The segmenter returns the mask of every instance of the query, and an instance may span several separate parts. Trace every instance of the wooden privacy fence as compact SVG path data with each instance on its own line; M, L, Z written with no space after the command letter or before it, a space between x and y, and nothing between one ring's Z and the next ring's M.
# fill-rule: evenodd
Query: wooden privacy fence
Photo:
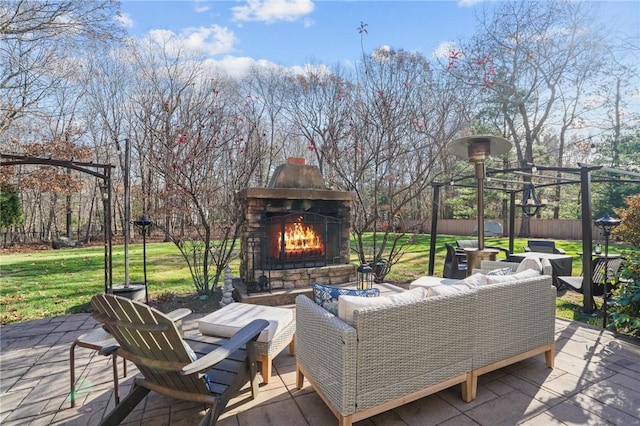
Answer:
M576 240L582 240L582 222L579 220L546 220L530 219L530 238L553 239ZM438 234L459 235L469 236L474 234L474 229L477 224L477 219L456 219L444 220L442 219L438 221L437 228ZM592 237L594 241L602 240L601 231L592 224ZM422 228L426 234L431 232L431 222L429 220L422 223ZM519 233L521 220L516 218L515 225L515 237L519 237ZM508 236L508 231L504 220L497 219L496 221L502 224L504 231L504 236Z

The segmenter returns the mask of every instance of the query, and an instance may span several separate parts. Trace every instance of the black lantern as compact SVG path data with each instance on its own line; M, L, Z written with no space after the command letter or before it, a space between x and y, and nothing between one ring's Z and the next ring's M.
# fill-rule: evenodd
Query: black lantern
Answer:
M530 217L537 215L538 212L546 206L546 204L542 203L537 196L535 191L535 187L533 183L529 183L529 185L525 189L523 193L523 199L521 205L524 214Z
M603 328L607 328L607 309L609 293L608 292L608 284L613 277L610 276L608 252L609 239L612 229L618 226L621 222L621 220L612 218L607 214L602 217L594 221L594 225L602 230L605 238L605 263L606 267L604 280L603 297Z
M149 303L148 294L147 274L146 263L146 237L149 230L152 225L151 221L147 216L142 216L133 222L134 226L139 230L143 237L143 271L144 275L145 295L145 299L147 304Z
M367 263L360 265L357 269L357 283L358 289L371 289L373 286L374 276L373 269Z

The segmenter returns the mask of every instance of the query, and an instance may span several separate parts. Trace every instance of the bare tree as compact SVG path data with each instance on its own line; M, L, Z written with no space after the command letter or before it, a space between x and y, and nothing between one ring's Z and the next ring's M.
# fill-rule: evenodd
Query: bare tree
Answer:
M458 106L467 109L458 98L455 90L448 91L442 90L452 81L440 80L440 75L434 75L428 62L422 55L400 51L379 49L370 56L364 58L358 84L345 98L351 100L347 107L351 112L346 121L347 129L345 136L325 140L322 150L325 161L340 178L342 187L355 194L352 231L361 262L372 261L377 270L378 280L382 278L401 257L403 233L399 226L403 215L412 201L422 196L433 180L444 169L439 165L444 143L460 129L460 121L456 118ZM364 234L373 230L373 247L366 247Z
M80 54L84 51L80 48L116 40L121 34L121 28L114 19L118 12L118 3L109 0L91 1L15 0L7 0L0 3L0 54L3 58L3 65L0 69L0 133L4 132L16 120L26 115L42 113L43 100L58 90L58 85L69 78L69 74L62 72L57 66L60 61L71 56L75 52Z
M575 118L575 112L570 111L579 101L583 79L587 78L585 65L593 56L591 39L595 35L588 30L589 4L563 1L554 2L534 1L526 2L508 1L500 4L493 14L480 17L480 30L461 50L452 52L448 66L449 70L477 87L482 95L499 110L505 127L496 129L514 142L517 160L521 167L531 166L534 162L534 144L539 143L546 126L553 124L555 118L564 116L568 126ZM521 236L529 236L529 220L523 219L520 232ZM564 94L566 111L557 113L562 107L561 100Z
M236 82L205 67L203 62L175 43L168 41L164 44L148 45L137 52L136 66L140 82L133 96L136 107L133 133L143 148L145 161L152 171L158 186L158 201L149 206L149 212L157 217L163 216L164 220L159 223L168 239L175 243L189 266L196 290L203 295L210 296L216 289L222 273L232 258L243 215L237 193L253 179L263 153L263 124L254 115L257 109L251 99L243 98Z
M291 124L286 120L284 111L287 100L291 96L286 85L289 73L279 68L269 68L254 66L243 80L238 84L239 96L244 101L241 105L241 112L247 133L247 140L254 140L259 141L263 152L258 160L259 164L251 183L256 186L266 186L269 176L275 167L274 162L278 159L283 160L285 156L285 148L289 141L294 137Z

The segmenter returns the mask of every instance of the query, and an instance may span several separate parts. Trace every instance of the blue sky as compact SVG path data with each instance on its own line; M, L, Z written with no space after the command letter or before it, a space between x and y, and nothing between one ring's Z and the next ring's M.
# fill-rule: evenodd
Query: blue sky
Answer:
M289 67L301 66L310 61L331 65L349 65L358 60L361 53L361 37L357 31L361 22L367 23L367 32L362 39L365 52L369 53L376 48L385 45L395 48L421 52L429 57L442 48L472 34L476 25L475 15L485 7L495 5L496 1L469 0L415 1L376 1L250 0L226 1L182 0L178 1L142 0L123 0L122 5L122 22L132 36L139 38L150 36L156 38L170 35L187 41L189 45L202 51L210 58L233 68L257 61L266 61ZM596 3L602 10L603 25L611 26L612 30L621 29L629 35L640 36L640 1L620 1L611 0Z

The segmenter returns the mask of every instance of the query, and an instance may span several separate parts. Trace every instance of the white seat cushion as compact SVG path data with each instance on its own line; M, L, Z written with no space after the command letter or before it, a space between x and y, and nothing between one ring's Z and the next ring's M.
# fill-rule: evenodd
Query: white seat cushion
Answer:
M222 337L230 337L254 319L266 319L270 324L262 331L257 339L260 342L269 342L282 330L294 320L292 309L274 307L241 303L232 303L198 320L199 328L201 334Z

